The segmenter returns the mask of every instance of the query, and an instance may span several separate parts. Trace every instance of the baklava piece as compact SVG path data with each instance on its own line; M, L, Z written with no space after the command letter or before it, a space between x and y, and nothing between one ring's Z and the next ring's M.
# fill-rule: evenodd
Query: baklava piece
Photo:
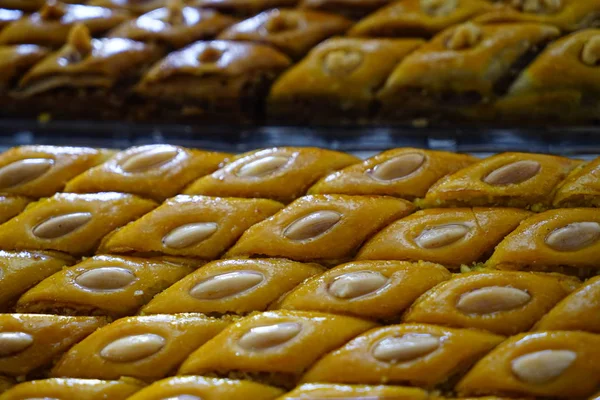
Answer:
M0 196L0 224L5 222L14 217L23 211L30 202L30 199L22 196Z
M448 121L465 120L484 120L493 118L494 109L491 104L497 98L503 96L519 73L544 47L548 42L559 36L559 30L552 26L530 23L480 25L469 22L448 29L437 35L432 40L404 59L391 75L377 97L384 104L380 116L384 120L396 121L408 118L426 117L427 119Z
M394 0L299 0L298 8L303 9L309 9L340 14L352 19L359 19L384 6L392 2Z
M0 155L0 192L15 195L27 196L34 198L48 197L62 191L69 180L87 170L103 162L112 154L110 151L81 147L35 146L21 146L12 148Z
M478 15L495 9L490 2L483 0L399 0L377 11L360 21L350 30L349 35L365 37L421 37L428 38L454 25L465 22Z
M376 386L360 385L343 385L321 384L302 384L277 400L328 399L334 399L338 400L349 399L368 399L421 400L426 400L430 398L424 390L416 388L411 388L396 386L388 386L380 385Z
M600 384L600 366L597 362L600 358L600 335L581 332L561 332L557 331L522 334L509 338L481 360L459 383L456 388L459 393L471 395L507 395L514 396L523 395L573 399L592 395Z
M581 162L562 157L543 154L513 153L503 153L484 159L442 179L430 188L422 205L426 207L481 206L503 206L525 208L539 211L550 207L556 188Z
M288 203L305 194L309 187L320 178L332 172L359 162L359 158L345 153L316 148L280 147L249 152L240 155L211 175L201 178L189 186L184 193L191 195L201 195L227 197L260 198L267 198Z
M136 91L146 102L141 108L137 117L146 120L155 118L160 119L185 120L192 119L196 121L226 120L232 123L247 123L252 121L262 113L263 101L273 80L291 64L289 58L275 49L265 45L253 43L217 40L208 42L197 42L179 51L174 52L158 63L147 73L137 87Z
M228 321L209 318L200 314L177 314L175 315L159 315L122 318L98 330L76 345L61 358L51 372L53 377L66 377L112 379L119 379L122 375L145 380L157 380L165 377L174 371L188 355L223 330L229 323Z
M596 209L574 208L566 209L551 210L529 217L500 243L486 265L491 267L501 269L561 270L560 267L569 267L580 273L584 274L586 269L596 270L600 264L600 211Z
M166 46L171 49L177 49L199 40L214 38L224 29L238 21L231 17L223 15L213 10L206 9L202 10L197 8L186 6L183 0L172 0L167 3L167 7L154 10L137 18L126 22L109 32L108 37L119 37L146 42L150 42Z
M164 379L156 382L132 396L127 400L159 400L170 399L193 400L199 399L214 400L222 399L233 400L273 400L283 394L282 390L277 388L249 381L243 380L220 379L216 378L196 376L178 376Z
M504 337L481 331L464 329L455 329L423 324L403 324L383 327L371 330L357 337L338 349L322 357L302 378L302 382L316 382L361 384L408 384L426 387L435 387L455 378L468 370L468 368L502 341Z
M0 312L5 312L10 309L19 297L33 286L55 273L59 271L64 267L72 264L73 260L66 256L61 256L57 254L36 252L10 252L0 251Z
M245 232L235 246L230 249L226 255L230 257L243 256L258 256L283 257L301 261L317 260L329 263L339 263L352 257L358 248L368 237L395 220L412 212L414 208L412 204L404 200L380 196L313 195L301 197L270 218L253 226Z
M24 313L41 313L71 315L101 315L117 318L134 314L155 295L191 272L191 268L181 265L128 257L97 256L87 259L72 267L66 268L44 280L21 297L16 306L16 311Z
M36 373L43 369L50 367L53 362L72 346L86 337L106 323L105 319L94 317L72 317L49 315L23 314L0 314L0 373L11 376L22 376L32 373Z
M55 250L77 255L88 254L96 249L103 237L114 229L140 217L155 207L156 203L132 195L112 193L86 194L82 195L66 193L59 193L52 197L44 199L32 204L22 213L0 226L0 247L5 250L25 249L38 250Z
M508 336L529 330L532 326L561 300L576 288L580 283L577 279L558 274L549 274L507 271L488 271L458 274L452 279L440 284L419 298L404 316L403 321L409 323L425 323L456 327L481 329Z
M309 190L309 194L337 194L360 195L388 195L411 200L424 197L431 186L444 176L455 172L472 164L479 159L471 156L447 152L409 148L403 148L385 151L368 159L362 163L349 166L340 171L330 174L319 181Z
M251 17L263 11L276 8L294 8L299 0L189 0L189 5L195 7L213 9L228 14L232 14L239 17Z
M274 9L262 13L241 22L229 28L219 35L219 39L258 42L273 46L294 59L300 59L313 47L320 42L334 35L342 35L353 24L350 20L338 15L315 11L305 10L296 10Z
M161 201L173 196L180 192L189 183L200 177L211 173L216 170L229 155L224 153L187 149L177 146L161 144L133 147L118 153L105 163L87 171L69 182L65 188L65 192L87 193L107 192L111 191L135 194Z
M165 7L169 0L87 0L89 5L104 7L117 10L124 10L136 14L144 14L152 11L156 9Z
M245 318L227 328L193 353L183 364L179 370L179 374L187 375L194 374L215 374L219 376L240 377L247 377L285 388L292 388L306 369L326 353L340 346L357 335L376 326L374 323L349 317L307 312L276 311L262 313Z
M557 189L553 203L554 208L577 207L600 207L600 157L588 163L581 165L572 172Z
M308 278L323 272L323 267L313 264L305 264L282 259L271 259L233 260L220 260L209 263L182 279L166 290L159 294L140 311L144 314L168 314L184 312L196 312L211 315L236 314L245 314L255 311L264 311L274 302Z
M36 380L22 383L14 387L0 396L0 400L44 399L66 399L89 400L103 399L118 400L125 400L144 387L144 384L133 379L129 378L122 378L121 380L109 381L93 379L73 379L51 378L52 379Z
M416 39L369 39L333 38L319 45L309 53L307 57L282 75L274 84L268 98L268 117L278 123L302 123L311 122L325 124L356 123L368 121L377 108L376 92L385 82L389 75L401 60L423 43Z
M431 209L419 211L393 223L378 233L362 247L357 256L358 260L398 260L417 261L422 260L439 263L447 267L458 268L463 265L467 266L477 262L484 261L505 236L517 228L522 221L532 214L527 211L509 208L454 208L450 209Z
M236 242L247 229L276 213L284 206L280 203L265 199L218 198L213 197L181 195L168 200L152 212L106 237L100 248L100 252L146 255L162 254L166 255L190 257L209 260L217 259Z
M276 307L280 309L318 311L339 314L345 314L367 319L374 319L388 321L398 320L404 311L421 295L443 281L450 279L451 273L440 265L424 262L413 263L398 261L355 261L334 268L321 275L313 277L301 284L282 299Z
M60 47L66 43L71 29L78 24L85 25L92 35L97 36L102 34L115 27L129 18L129 14L123 11L111 10L106 8L75 4L66 4L57 0L47 0L39 11L25 18L14 22L0 32L0 44L34 44L52 47Z

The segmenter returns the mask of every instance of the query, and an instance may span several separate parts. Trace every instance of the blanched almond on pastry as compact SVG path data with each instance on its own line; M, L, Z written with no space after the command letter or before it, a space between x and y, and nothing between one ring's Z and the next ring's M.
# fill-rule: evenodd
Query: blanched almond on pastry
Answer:
M378 290L387 284L388 278L378 272L370 271L358 271L337 276L331 284L328 289L333 296L343 299L350 299L360 297Z
M408 153L390 159L377 165L367 173L376 180L387 181L391 181L404 178L410 175L419 169L425 161L425 155L418 153Z
M587 41L584 45L582 50L581 57L582 62L590 66L597 66L600 60L600 36L594 36Z
M558 251L575 251L587 247L596 242L600 239L600 224L596 222L576 222L557 229L552 232L546 237L545 242L551 248Z
M237 175L241 177L257 178L272 174L284 167L289 162L290 158L282 156L268 156L254 160L244 165L238 170Z
M558 11L562 6L562 0L513 0L513 6L519 8L524 12L541 14L542 13L554 13Z
M416 244L421 248L432 249L443 247L458 241L467 235L470 230L467 226L460 224L448 224L424 229L415 239Z
M456 305L457 309L464 313L483 314L487 314L502 311L508 311L519 307L527 303L531 300L531 296L526 292L522 290L510 287L495 286L477 289L462 295Z
M199 243L205 240L215 233L218 228L218 224L213 222L204 222L200 223L194 223L183 225L174 229L163 238L163 245L175 249L182 249Z
M54 164L54 160L43 158L35 158L16 161L0 168L0 189L5 189L24 184L33 180L45 174Z
M569 350L544 350L521 356L513 360L511 364L513 373L523 382L531 384L542 384L550 382L557 378L569 368L577 358L577 354Z
M42 239L54 239L68 234L76 230L89 222L92 218L92 214L88 212L78 212L51 217L33 228L32 233L36 236Z
M189 292L192 297L203 300L213 300L220 299L239 294L248 290L258 285L264 280L264 276L260 273L253 271L235 271L211 277L195 285Z
M130 270L118 267L103 267L84 272L75 278L75 282L82 287L94 290L115 290L123 288L135 281L136 277Z
M453 50L462 50L470 48L475 46L479 41L481 37L482 33L480 28L476 25L472 23L465 23L465 24L457 26L454 31L448 39L447 43L447 48Z
M498 186L502 185L517 184L524 182L538 174L541 168L540 162L529 160L522 160L505 165L493 171L486 176L483 180L487 184Z
M381 340L373 349L372 353L375 358L381 361L388 362L404 362L413 360L417 358L422 357L436 350L440 345L440 338L427 334L408 334L401 337L392 337Z
M281 345L289 341L298 335L301 331L302 327L299 323L291 322L286 322L272 325L256 327L251 329L241 337L238 343L240 347L250 351L263 350Z
M121 338L112 342L103 348L100 353L101 357L109 361L116 362L131 362L140 360L150 356L156 353L162 349L167 342L164 338L155 334L142 334L140 335L134 335Z
M34 340L32 336L26 333L22 332L0 332L0 357L6 357L14 355L19 353L23 351L33 344Z
M289 239L294 240L306 240L314 238L326 232L335 226L339 222L342 217L340 213L333 211L318 211L307 215L293 222L284 230L283 235Z
M324 61L324 70L331 74L338 76L345 76L350 74L359 67L363 60L363 57L362 53L356 50L350 50L338 49L329 52L323 59Z
M449 14L453 12L457 8L458 4L458 0L421 0L420 3L422 11L427 14L433 16L444 16Z
M177 148L170 146L159 146L134 155L122 162L121 166L124 171L131 173L147 171L152 168L156 168L170 161L178 155L179 151Z

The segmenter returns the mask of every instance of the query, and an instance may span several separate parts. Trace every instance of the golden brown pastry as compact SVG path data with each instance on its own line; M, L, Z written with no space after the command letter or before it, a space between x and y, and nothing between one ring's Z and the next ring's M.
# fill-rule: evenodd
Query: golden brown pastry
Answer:
M5 92L15 86L22 75L28 71L32 67L48 55L49 50L43 47L35 45L4 45L0 47L0 91ZM0 18L2 14L2 10L0 10Z
M322 273L324 268L315 264L305 264L282 259L247 259L220 260L209 263L200 268L157 295L141 310L141 314L168 314L184 312L196 312L211 315L234 314L244 314L256 311L264 311L274 302L308 278Z
M312 122L338 125L345 122L362 122L371 117L376 105L375 93L384 83L391 72L402 59L423 43L419 40L413 39L404 40L376 39L333 38L317 46L299 63L288 70L274 84L268 98L268 117L282 123L301 123Z
M298 0L188 0L191 6L218 10L218 11L243 17L249 17L265 10L277 8L292 8L297 4Z
M87 171L69 182L65 188L65 192L90 193L113 191L131 193L161 201L177 194L189 183L202 176L212 173L230 155L222 153L188 149L177 146L161 144L162 145L148 145L132 147L117 154L105 163Z
M368 399L421 400L425 400L429 399L428 393L421 389L396 386L390 386L344 385L322 384L303 384L286 394L278 398L277 400L325 399L336 399L340 400L347 399Z
M128 257L96 256L84 260L75 266L63 269L40 283L22 296L16 306L16 311L24 313L43 313L69 315L104 315L117 318L133 314L143 305L150 301L154 296L191 272L191 268L181 265Z
M600 173L600 157L588 163L583 164L576 168L572 172L557 189L553 202L553 206L557 208L568 207L600 207L600 180L598 176Z
M0 30L4 29L8 25L13 22L21 19L24 15L23 11L14 9L0 8Z
M159 8L165 7L169 0L88 0L88 4L91 5L105 7L118 10L125 10L135 14L143 14Z
M157 203L131 195L111 192L95 194L82 194L60 193L32 204L22 213L0 226L0 247L5 250L25 249L36 250L55 250L77 255L88 254L96 249L103 237L114 229L140 217L154 208Z
M122 376L128 376L146 380L154 380L164 378L176 368L193 351L212 338L228 325L229 321L209 318L200 314L177 314L173 315L159 315L122 318L97 331L76 345L64 355L52 370L51 375L55 377L73 377L84 378L117 379Z
M302 9L310 9L336 13L355 19L359 19L367 15L381 7L391 2L393 0L300 0L298 7Z
M528 211L510 208L452 208L450 209L431 209L419 211L395 222L386 227L363 245L356 258L360 260L400 260L417 261L422 260L436 262L448 267L456 268L484 260L504 237L518 227L521 222L532 214Z
M329 173L360 161L360 159L345 153L316 148L280 147L244 153L236 157L213 174L199 179L190 185L183 193L191 195L197 194L211 196L231 197L268 198L287 203L305 194L309 187L319 179Z
M219 35L219 39L226 40L237 40L258 42L270 45L289 55L293 59L300 59L313 47L320 42L334 35L342 35L353 24L350 20L338 15L315 11L302 10L271 9L230 27Z
M368 319L389 320L398 320L404 311L421 295L441 282L451 278L451 274L441 265L424 262L413 263L398 261L354 261L334 268L320 275L312 277L293 290L276 305L279 309L317 311L340 314L345 314Z
M0 373L11 376L22 376L49 367L64 352L106 323L105 319L94 317L70 317L50 315L22 314L0 314Z
M46 4L46 0L0 0L0 7L2 8L13 9L32 12L36 11ZM63 0L62 3L70 3L74 4L81 3L81 0Z
M600 366L597 361L600 357L600 335L581 332L539 332L541 333L522 334L509 338L481 360L458 384L456 389L459 393L467 395L523 395L573 399L592 395L600 384Z
M103 399L118 400L124 400L142 388L144 384L128 377L117 381L107 381L92 379L73 379L51 378L53 379L36 380L22 383L14 387L0 396L0 400L44 399L54 399L62 398L66 399L89 400Z
M5 222L14 217L23 211L30 202L30 199L22 196L0 196L0 224Z
M280 203L265 199L246 199L180 195L168 200L152 212L106 237L101 246L99 252L113 253L156 254L191 257L210 260L218 258L235 243L238 238L249 228L276 213L284 206Z
M301 261L318 260L337 263L353 256L357 249L368 237L393 221L412 212L414 208L409 202L389 197L379 196L313 195L300 198L270 218L253 226L245 232L237 243L227 252L226 256L258 256L283 257Z
M430 187L442 177L455 172L472 164L479 159L468 155L438 151L409 148L399 148L385 151L374 156L359 164L355 164L324 177L309 190L309 194L338 194L361 195L388 195L411 200L424 197Z

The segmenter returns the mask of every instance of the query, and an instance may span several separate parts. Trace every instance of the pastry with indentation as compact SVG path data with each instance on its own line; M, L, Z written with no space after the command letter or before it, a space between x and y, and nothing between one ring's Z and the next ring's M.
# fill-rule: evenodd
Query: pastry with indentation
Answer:
M557 189L553 202L554 208L575 207L600 207L600 157L588 163L583 164L576 168L572 172Z
M51 379L37 380L22 383L14 387L0 396L0 400L16 400L40 398L47 399L59 399L57 398L84 400L94 400L99 399L122 400L129 399L131 395L144 387L143 383L130 378L122 378L121 380L109 381L90 379L74 379L52 378Z
M318 383L314 384L304 384L299 386L293 390L277 399L277 400L322 399L361 399L365 400L369 399L420 400L425 400L429 399L428 393L421 389L396 386L387 386L381 385L377 386L357 385L345 385L321 384Z
M0 224L1 224L21 213L31 201L30 199L22 196L0 196Z
M199 179L190 185L184 193L190 195L201 195L227 197L269 198L287 203L305 194L309 187L319 179L329 173L360 161L357 157L343 153L329 150L314 148L279 147L240 154L227 164L212 174Z

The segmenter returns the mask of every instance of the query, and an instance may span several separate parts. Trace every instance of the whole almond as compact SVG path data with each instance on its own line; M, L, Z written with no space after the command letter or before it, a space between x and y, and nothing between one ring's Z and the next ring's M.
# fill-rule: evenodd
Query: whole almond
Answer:
M510 287L495 286L477 289L462 295L457 302L456 307L461 312L473 314L490 314L496 312L512 310L527 304L531 300L531 296L526 292L522 290Z
M574 362L577 358L577 354L569 350L543 350L536 352L527 354L514 359L511 363L513 373L523 382L531 384L542 384L550 382L554 380L564 373Z
M539 162L531 160L522 160L505 165L493 171L486 176L483 181L491 185L498 186L514 184L518 184L526 181L538 174L541 169L541 166Z
M260 273L253 271L234 271L211 277L195 285L189 292L192 297L203 300L215 300L237 295L257 286L264 280L264 276Z
M92 218L92 214L88 212L78 212L51 217L33 228L32 233L39 238L44 239L53 239L67 235L87 224Z
M283 344L290 341L300 333L302 329L301 324L293 322L285 322L272 325L255 327L251 329L240 338L238 343L241 348L252 351L257 351L269 349Z
M420 248L433 249L447 246L458 241L466 236L470 231L469 227L462 224L448 224L426 228L415 238L415 242Z
M164 246L176 249L183 249L199 243L207 239L215 233L218 228L218 224L213 222L202 222L200 223L192 223L180 226L174 229L164 237L162 241Z
M38 178L46 173L54 164L54 160L43 158L34 158L30 159L25 159L13 162L0 168L0 189L7 189L24 184Z
M388 278L378 272L372 271L361 271L357 272L353 272L337 276L330 285L328 289L331 294L336 297L342 299L351 299L363 296L375 292L385 286L388 282Z
M273 174L287 165L290 159L291 158L282 156L267 156L252 161L242 166L237 172L237 176L248 178L261 178Z
M468 49L473 47L480 41L482 34L481 28L473 23L468 22L468 23L463 24L456 27L447 41L446 45L448 49L458 51Z
M393 181L405 178L417 171L425 163L425 156L420 153L407 153L392 158L381 163L372 168L368 173L374 179L382 181Z
M289 239L298 241L312 239L323 234L331 229L341 220L342 216L340 213L333 211L317 211L300 218L293 222L284 230L283 235Z
M587 247L598 241L600 238L600 224L596 222L575 222L553 231L546 237L545 242L551 248L558 251L576 251Z
M148 357L160 351L166 345L166 340L161 336L154 334L142 334L124 337L114 341L104 347L100 352L100 356L106 360L114 362L134 362Z
M117 267L103 267L87 271L81 274L75 278L75 282L80 286L88 289L97 290L116 290L121 289L133 283L136 279L135 275L128 269Z
M33 344L34 340L32 336L26 333L22 332L0 332L0 357L5 357L12 356L16 354L21 353Z
M126 172L131 173L135 173L147 171L153 168L157 168L167 163L175 158L179 154L179 149L175 147L160 145L134 155L121 162L121 168Z
M411 361L429 354L439 348L440 344L440 338L427 334L408 334L401 337L390 337L382 340L373 348L372 353L377 360L385 362L404 362Z

